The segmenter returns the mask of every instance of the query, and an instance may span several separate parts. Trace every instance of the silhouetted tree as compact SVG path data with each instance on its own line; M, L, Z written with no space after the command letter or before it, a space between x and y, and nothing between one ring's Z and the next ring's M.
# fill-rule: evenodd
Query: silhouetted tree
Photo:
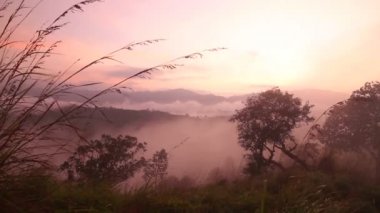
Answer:
M101 140L92 140L87 144L78 146L75 152L61 165L60 169L67 172L69 180L75 180L87 182L96 182L117 183L126 180L131 177L140 169L145 165L146 161L140 154L144 152L146 144L138 142L137 138L129 136L119 136L115 138L108 135L102 135Z
M286 92L283 92L277 88L272 89L247 98L244 108L236 111L231 120L237 122L239 144L246 150L249 151L248 158L248 165L246 169L247 173L253 174L257 172L261 172L269 167L275 166L283 169L282 164L274 159L275 150L277 150L289 157L305 168L308 168L305 162L296 156L293 152L297 147L294 136L292 134L292 130L297 127L302 123L307 123L315 119L309 116L312 106L308 103L302 104L301 100Z
M109 54L91 61L81 67L70 66L66 68L59 67L59 72L47 72L44 68L45 63L52 60L56 48L61 42L50 38L53 33L61 29L67 24L64 20L68 14L79 11L83 11L83 7L94 2L100 2L100 0L83 0L71 6L49 23L44 24L42 28L34 31L29 41L18 41L19 30L37 6L28 6L27 3L34 1L18 0L7 0L0 3L0 183L11 176L26 172L32 168L39 166L49 167L51 158L55 153L60 151L67 145L65 141L58 143L57 131L64 129L73 130L77 136L81 137L80 131L75 125L74 119L78 119L78 114L83 108L90 107L98 109L94 101L98 97L106 93L115 91L120 92L123 83L132 78L144 75L155 69L161 68L156 67L143 70L95 93L94 95L88 96L78 93L76 89L81 88L89 88L100 83L76 84L70 83L74 78L97 64L107 60L113 60L114 54L123 50L133 50L136 45L145 45L159 41L157 40L148 40L129 44ZM78 105L71 107L62 107L66 103L59 98L69 94L79 97ZM57 116L48 118L54 110L58 112ZM49 150L50 154L44 149L51 149L55 147L55 151Z
M143 177L146 183L146 186L157 186L163 179L167 173L168 163L168 154L165 149L161 149L163 150L158 151L153 155L152 159L149 160L144 167L144 175Z
M334 150L341 151L353 151L357 152L368 153L372 156L376 163L376 172L377 180L380 181L380 82L367 82L365 85L351 94L350 98L333 106L328 112L328 116L323 126L320 130L319 138L321 142Z
M5 0L0 3L0 184L6 179L13 175L26 171L36 166L50 166L49 161L54 154L63 150L67 144L65 140L59 143L55 143L60 139L56 131L68 128L82 139L81 131L76 125L75 120L82 119L76 115L84 108L90 107L98 109L95 100L106 93L113 92L121 93L125 87L125 83L131 79L148 75L157 70L174 69L182 64L176 61L202 57L204 52L210 52L219 50L224 48L212 48L182 56L161 64L141 70L99 90L92 95L88 96L79 92L78 88L84 88L89 89L101 83L97 82L83 84L77 84L71 83L75 78L95 65L107 61L117 61L114 56L121 51L130 51L141 45L147 45L161 41L163 39L156 39L130 43L116 50L104 55L78 67L78 61L67 67L57 67L57 72L48 72L43 65L48 62L54 62L54 51L61 41L55 41L51 36L68 24L65 19L69 14L83 10L85 6L102 0L82 0L66 9L52 21L42 24L40 29L33 30L29 41L19 41L19 33L26 33L19 30L28 19L38 5L26 5L32 1L22 0ZM61 107L68 103L61 99L67 95L72 95L80 99L74 107ZM54 109L59 114L53 118L47 118ZM43 148L55 149L52 154L48 154Z

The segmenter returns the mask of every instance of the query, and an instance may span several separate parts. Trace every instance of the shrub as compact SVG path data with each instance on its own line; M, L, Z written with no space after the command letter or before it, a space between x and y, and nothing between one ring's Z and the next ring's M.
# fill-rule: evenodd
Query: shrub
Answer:
M60 169L67 172L69 180L74 180L99 183L103 182L110 183L117 183L126 180L131 177L146 164L146 160L141 155L146 149L146 143L141 143L137 141L137 138L129 136L119 136L115 138L108 135L102 135L100 140L90 140L87 144L78 146L75 152L61 165Z

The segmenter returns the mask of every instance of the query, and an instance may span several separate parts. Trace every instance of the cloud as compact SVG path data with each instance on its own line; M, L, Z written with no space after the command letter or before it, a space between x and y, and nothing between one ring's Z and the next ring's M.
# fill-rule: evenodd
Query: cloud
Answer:
M105 77L122 78L120 79L125 78L129 76L131 76L142 70L146 69L144 68L135 67L127 66L117 66L106 70L102 71L102 73Z
M256 91L258 90L261 91L270 89L276 87L276 85L262 84L251 84L253 85L249 85L248 88L249 89Z
M112 106L119 108L141 110L145 110L145 109L162 111L169 112L175 114L180 114L182 115L187 114L193 116L229 116L233 114L235 110L242 107L242 102L240 101L231 102L225 101L221 102L211 105L204 105L198 102L194 101L189 101L183 102L177 101L169 103L159 103L151 101L138 103L132 103L128 101L122 102L124 103L114 104ZM107 105L107 103L104 104Z
M228 116L234 113L236 109L241 108L245 99L249 96L249 94L245 94L230 96L221 96L208 93L200 93L189 90L181 89L174 89L170 90L144 91L138 91L126 90L121 93L114 92L108 93L96 99L98 106L113 107L125 109L130 109L143 110L148 109L168 112L176 114L187 114L197 116ZM341 101L348 97L349 94L323 90L307 89L300 89L296 90L290 90L290 92L295 94L296 97L300 97L303 101L307 101L316 106L312 109L317 113L324 110L339 101ZM67 96L60 97L62 101L71 102L69 103L84 101L80 96L67 95ZM97 91L85 90L78 90L77 92L85 96L89 97L97 93ZM253 87L257 87L261 91L272 88L274 86L264 85L257 85Z

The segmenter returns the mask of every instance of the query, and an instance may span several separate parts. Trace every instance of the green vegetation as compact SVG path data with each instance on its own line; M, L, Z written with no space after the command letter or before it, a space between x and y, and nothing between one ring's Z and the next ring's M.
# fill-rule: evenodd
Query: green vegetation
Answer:
M319 172L307 172L299 170L290 170L280 174L265 177L261 176L230 182L226 181L200 186L189 186L185 181L180 184L170 185L165 181L155 189L142 189L126 193L122 193L101 184L84 184L60 182L48 175L32 174L20 177L0 190L0 208L6 212L259 212L264 202L266 212L378 212L380 208L380 188L369 183L361 181L359 177L354 177L347 174L337 174L333 175Z
M328 112L328 117L323 127L319 129L319 134L318 134L320 142L327 145L332 150L338 153L347 152L355 153L363 155L367 155L371 157L375 165L375 173L377 181L380 183L380 82L367 82L363 87L353 92L349 99L333 106L331 108Z
M262 172L271 167L276 167L284 170L284 166L279 162L274 159L276 151L279 151L301 165L306 169L308 168L305 162L292 152L296 149L298 145L292 133L294 129L304 123L312 122L314 118L309 116L312 106L307 103L303 105L300 99L295 97L291 94L284 92L277 88L274 89L266 91L248 98L243 109L239 110L233 115L232 120L237 122L239 143L244 149L248 151L247 157L249 161L246 171L249 174L254 174Z
M60 170L67 172L68 180L72 181L101 183L111 183L116 184L131 177L146 164L146 159L140 155L146 150L146 143L141 143L137 141L137 138L130 136L119 136L115 138L108 135L102 135L101 140L92 140L83 145L79 145L73 154L61 165ZM153 155L153 160L156 158Z
M167 174L168 162L168 154L165 149L161 149L163 150L158 151L153 155L152 159L148 160L144 166L144 175L143 177L145 181L146 187L150 187L151 186L155 187L160 183L161 183L164 178Z
M331 107L322 116L327 116L324 124L315 123L308 132L301 147L291 132L302 123L312 122L313 118L309 116L311 105L302 103L300 99L278 89L273 89L248 98L246 106L235 114L231 120L238 121L239 143L248 152L247 161L249 177L242 177L231 180L220 178L216 169L214 182L206 185L185 177L179 180L175 177L167 177L169 154L163 149L154 153L151 159L145 159L142 155L146 150L146 144L138 142L137 138L128 135L115 137L104 135L98 140L89 140L83 137L81 126L84 118L89 117L82 111L99 110L93 100L109 92L121 92L121 85L130 79L144 75L158 69L174 69L177 64L162 64L138 72L121 80L89 97L76 93L78 88L91 87L97 83L74 85L69 83L74 77L101 61L111 60L114 53L123 50L132 50L135 46L150 44L160 40L150 40L129 44L78 69L49 74L43 72L42 66L59 42L47 45L47 37L67 24L62 21L67 14L81 10L84 6L100 0L84 0L67 9L45 28L37 31L24 48L13 48L15 32L33 10L22 1L5 1L0 7L0 18L6 18L0 31L0 208L1 212L380 212L379 162L380 156L379 140L380 124L380 82L368 83L353 93L350 98ZM63 180L50 160L51 156L66 148L69 142L53 143L61 127L66 131L73 131L81 141L60 168L67 173L67 180ZM122 182L131 178L137 171L143 171L144 187L123 191ZM372 159L361 158L358 167L368 163L369 169L362 168L361 174L353 167L349 168L341 166L355 160L347 153L363 157L367 153ZM57 97L66 94L73 94L82 98L78 105L63 107L64 102ZM148 118L147 112L141 111L132 119L142 121ZM149 115L174 119L180 117L156 112ZM296 164L280 162L279 153L291 159ZM195 53L175 59L200 57L202 53ZM45 149L57 148L50 155ZM314 156L312 163L308 160L310 152ZM105 117L104 112L100 110L100 114Z
M48 72L44 68L46 62L53 60L54 52L61 41L54 41L53 34L68 24L65 19L69 14L82 11L84 7L101 0L83 0L71 6L65 10L52 21L33 32L29 41L18 41L18 35L20 29L38 5L28 5L29 1L25 0L5 0L0 5L0 128L0 182L7 179L9 175L14 175L23 170L27 171L36 166L48 167L51 155L44 153L34 153L37 148L44 147L55 148L58 152L67 145L67 141L59 142L59 130L72 131L78 138L83 139L82 131L74 124L84 119L80 114L84 108L92 108L97 109L96 100L103 95L111 92L122 93L126 88L124 84L134 78L143 77L157 70L168 69L174 69L180 65L177 61L183 59L191 59L202 57L204 52L217 51L224 48L213 48L175 58L168 63L159 64L139 71L99 90L95 93L88 96L81 94L78 89L88 89L100 86L101 82L95 82L80 84L73 84L72 81L79 75L87 71L97 64L107 61L119 61L114 58L116 54L122 51L132 51L138 46L153 44L161 41L163 39L154 39L130 43L101 57L97 58L78 68L76 62L66 68L58 67L56 71ZM78 104L70 107L62 107L68 104L63 100L66 95L74 96L79 99ZM54 117L47 117L54 110L59 113Z
M339 146L326 146L318 152L320 154L318 163L311 165L308 170L298 164L294 164L281 170L274 169L259 173L252 173L248 176L233 180L229 180L218 177L211 184L193 184L196 182L187 176L181 179L172 176L167 177L168 155L164 149L153 154L152 160L144 161L144 168L146 184L142 187L123 191L123 187L108 183L114 176L108 177L99 165L90 168L99 170L99 174L92 176L101 177L103 172L105 179L97 181L63 181L56 177L54 170L43 168L35 168L6 179L0 190L0 208L8 212L301 212L380 212L380 188L376 178L370 178L374 171L363 169L365 173L339 166L339 163L346 164L354 159L349 156L345 158L337 155L329 155L331 149L339 149ZM94 162L111 160L116 165L121 165L109 158L110 149L125 157L119 159L132 160L134 155L123 155L122 148L113 149L124 145L132 152L142 149L144 145L137 142L136 138L127 136L114 138L110 136L104 136L99 140L95 140L78 149L85 153L93 147L97 147L97 153ZM312 141L322 137L328 125L322 127L315 123L308 135ZM346 147L340 151L362 154L361 150ZM79 156L76 161L84 164L78 167L78 172L85 168L85 162ZM327 123L340 113L327 114ZM377 119L377 114L367 109L371 119ZM375 91L374 101L377 101L379 92ZM362 158L361 163L374 163ZM343 106L340 102L337 108L331 107L336 110ZM359 124L368 120L358 120ZM320 131L315 135L314 130ZM351 146L348 142L344 146ZM368 102L362 102L367 106ZM352 115L348 114L344 119ZM109 146L109 150L103 149Z

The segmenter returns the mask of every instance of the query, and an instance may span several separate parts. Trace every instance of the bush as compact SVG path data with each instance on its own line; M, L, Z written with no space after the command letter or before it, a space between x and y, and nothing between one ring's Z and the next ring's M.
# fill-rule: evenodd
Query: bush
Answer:
M115 184L126 180L134 175L139 170L145 166L146 162L145 158L140 155L146 151L146 143L141 143L137 141L137 138L129 136L119 136L115 138L108 135L102 135L100 140L90 140L87 144L78 146L76 150L71 157L61 165L60 169L67 172L69 180L75 180L87 182L102 183L108 183Z

